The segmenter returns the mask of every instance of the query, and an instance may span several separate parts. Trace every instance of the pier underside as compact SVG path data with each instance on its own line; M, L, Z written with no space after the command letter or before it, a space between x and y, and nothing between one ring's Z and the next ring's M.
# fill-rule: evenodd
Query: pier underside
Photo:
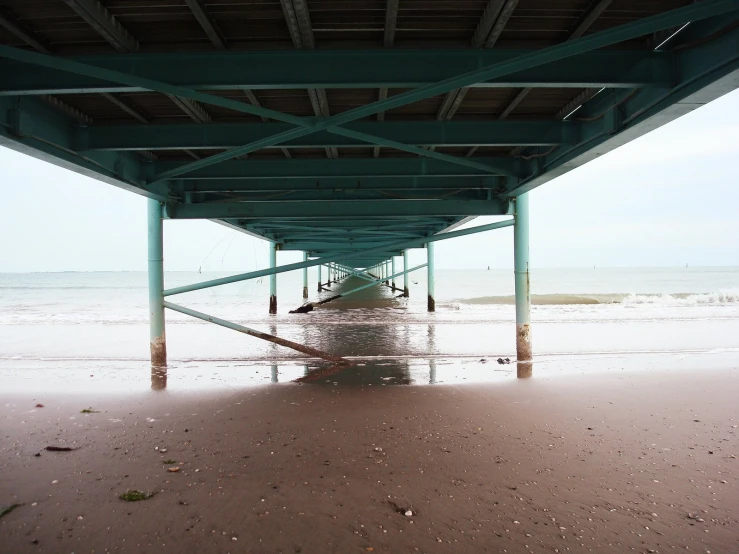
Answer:
M515 225L518 360L532 359L529 318L528 191L739 87L739 0L568 0L554 3L546 0L234 0L227 2L177 0L166 4L105 0L5 0L0 8L0 144L149 198L152 353L155 363L167 361L163 308L183 308L165 301L165 295L271 274L270 314L279 310L275 277L280 272L324 265L328 282L356 270L391 287L410 267L395 270L395 261L410 248L428 248L429 311L433 311L433 242L455 236L455 229L477 216L508 216L500 226ZM270 268L224 280L167 291L162 276L161 219L206 219L272 242ZM277 267L277 251L304 251L304 262ZM304 297L310 287L304 272ZM403 296L410 294L404 277Z

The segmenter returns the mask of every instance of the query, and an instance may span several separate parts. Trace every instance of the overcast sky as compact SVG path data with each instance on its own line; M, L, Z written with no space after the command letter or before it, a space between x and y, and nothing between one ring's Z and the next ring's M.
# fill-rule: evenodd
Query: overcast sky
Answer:
M531 258L533 267L618 267L706 265L739 267L739 90L734 92L531 192ZM146 270L146 203L145 198L0 147L0 272L39 271ZM165 223L165 266L166 270L243 271L267 265L267 243L209 222L169 221ZM512 267L512 232L510 228L437 243L436 254L438 268ZM298 260L301 254L279 253L278 264ZM425 258L423 251L414 251L410 260ZM489 219L479 218L474 226Z

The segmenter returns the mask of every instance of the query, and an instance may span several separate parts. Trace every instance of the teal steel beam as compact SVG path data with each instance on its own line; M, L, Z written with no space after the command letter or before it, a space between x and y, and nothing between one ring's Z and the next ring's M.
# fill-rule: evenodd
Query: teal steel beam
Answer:
M504 215L508 213L508 203L496 199L485 200L347 200L332 202L316 202L294 201L203 204L168 204L165 211L168 219L183 219L260 218L278 218L283 219L313 217L351 217L392 216L396 217L415 216L465 216Z
M737 10L737 0L708 0L626 24L478 69L397 95L317 121L313 119L305 119L174 85L42 54L0 45L0 56L35 65L145 88L198 101L295 124L295 130L274 135L268 140L256 141L155 176L151 184L269 146L325 129L331 132L342 132L335 127L372 115L486 80L533 68L648 34L666 28L731 12ZM457 158L425 149L423 155L458 164L483 169L483 165L465 158ZM418 147L408 147L403 149L417 154Z
M391 88L410 89L438 82L460 74L529 54L531 50L496 50L469 49L445 50L352 50L197 52L98 55L79 56L66 58L83 64L198 90L256 90L326 88ZM558 61L544 66L474 83L470 87L513 88L603 88L667 86L675 79L675 69L669 52L595 51L576 55L569 61ZM18 61L4 60L0 62L0 95L78 94L143 92L150 89L139 85L119 83L90 75L71 74L50 67L31 71Z
M393 141L416 145L459 146L550 146L555 144L576 143L580 123L569 121L382 121L363 121L347 124L344 129ZM78 129L75 142L77 150L159 150L190 149L205 150L233 148L290 130L290 125L283 123L212 123L205 125L192 124L160 125L87 126ZM335 135L324 130L314 134L283 142L281 147L300 148L337 147L366 147L366 140Z
M513 219L509 219L492 223L415 239L390 243L386 246L381 246L354 253L340 253L306 261L289 264L272 268L245 273L178 287L164 291L164 296L184 293L247 280L261 277L277 273L292 271L308 267L318 266L335 261L357 259L361 259L373 255L396 251L421 246L429 242L434 242L478 233L510 226L514 223Z
M151 363L153 367L162 367L167 365L167 357L164 306L163 234L162 211L162 206L160 202L149 198L147 202L148 218L148 275L149 311L150 341L150 349Z
M312 180L320 186L323 180L339 178L353 178L360 184L363 177L442 177L475 176L489 179L489 172L478 169L448 164L432 159L410 158L385 158L377 159L343 158L334 160L321 159L262 160L258 159L238 160L231 160L178 176L174 182L185 182L191 180L231 180L244 181L254 179L300 179L304 181ZM482 157L477 159L487 166L495 168L497 174L509 176L526 175L531 164L523 160L517 160L507 157ZM168 172L178 167L182 163L169 161L158 161L150 164L150 175Z
M532 361L532 350L530 320L530 310L531 306L530 285L529 238L529 201L527 193L517 197L514 202L514 265L515 287L516 321L516 337L517 361Z
M671 88L620 94L614 91L601 93L579 110L573 117L585 120L580 142L572 147L559 149L539 155L527 176L510 180L504 196L512 198L529 191L618 147L704 105L709 102L739 87L739 13L732 16L704 22L692 23L684 32L687 46L694 42L694 47L680 49L675 55L681 74L681 81ZM706 36L715 38L706 41Z
M426 191L416 189L403 192L397 191L390 195L385 190L341 189L325 189L309 191L304 190L294 191L285 191L277 193L244 192L228 193L221 192L211 193L192 193L184 198L187 204L191 205L218 204L229 203L234 204L267 201L278 201L282 202L299 201L348 201L397 199L402 200L436 200L440 199L457 200L484 200L505 191L503 186L494 188L456 189L441 191L436 190Z
M34 98L0 98L0 145L29 155L83 175L97 179L129 191L162 201L170 200L164 186L156 187L146 190L140 188L143 183L141 158L133 152L96 152L80 153L75 151L72 130L78 125L75 120L46 103Z
M273 135L272 145L325 129L331 133L358 138L372 144L388 146L420 155L484 170L485 166L469 159L440 154L432 149L427 150L347 130L340 126L352 121L464 87L484 80L551 63L593 50L606 47L678 24L708 18L737 10L736 0L706 0L699 4L680 8L573 40L467 73L430 85L424 86L320 120L300 121L296 124L305 128ZM153 183L246 154L267 146L263 140L253 142L207 158L193 162L154 177ZM272 118L293 123L295 117L278 113Z

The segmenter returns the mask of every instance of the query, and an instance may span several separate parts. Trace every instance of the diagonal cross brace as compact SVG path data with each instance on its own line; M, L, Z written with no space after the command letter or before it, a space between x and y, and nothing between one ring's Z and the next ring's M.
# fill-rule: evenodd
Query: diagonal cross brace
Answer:
M182 166L165 174L156 175L150 184L269 146L320 131L341 132L336 127L349 122L487 80L528 69L635 38L675 26L739 10L739 2L735 0L707 0L570 41L463 74L329 117L324 119L304 118L157 81L60 58L0 45L0 56L23 62L144 88L154 91L175 95L241 112L295 124L297 128L236 149ZM425 151L424 155L466 165L471 160ZM384 142L376 137L366 135L373 141ZM412 147L402 145L404 150Z

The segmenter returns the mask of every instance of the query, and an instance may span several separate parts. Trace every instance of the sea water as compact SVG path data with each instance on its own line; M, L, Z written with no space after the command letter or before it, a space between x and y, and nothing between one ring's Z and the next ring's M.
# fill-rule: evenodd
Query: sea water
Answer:
M306 315L287 313L302 304L302 271L278 274L278 315L268 315L268 277L169 297L172 302L353 360L357 367L381 367L389 375L377 376L378 382L398 380L404 382L427 381L432 368L440 381L473 380L470 360L510 374L507 365L498 366L496 359L515 359L513 274L505 270L438 270L436 276L436 313L426 312L426 273L420 270L408 277L409 299L383 286L371 288L327 304ZM597 355L623 364L639 355L667 361L687 358L697 367L718 360L730 365L739 360L739 267L713 268L612 268L536 269L532 270L532 337L537 362L585 369ZM66 376L85 374L133 383L146 373L149 346L147 276L138 272L0 273L0 387L72 383ZM170 373L185 380L227 383L285 380L304 375L320 363L300 353L168 310L166 317ZM311 270L309 292L314 300L353 289L367 282L353 277L331 286L331 291L318 294L315 270ZM166 288L225 276L221 273L172 272L165 275ZM395 285L403 287L402 276Z

